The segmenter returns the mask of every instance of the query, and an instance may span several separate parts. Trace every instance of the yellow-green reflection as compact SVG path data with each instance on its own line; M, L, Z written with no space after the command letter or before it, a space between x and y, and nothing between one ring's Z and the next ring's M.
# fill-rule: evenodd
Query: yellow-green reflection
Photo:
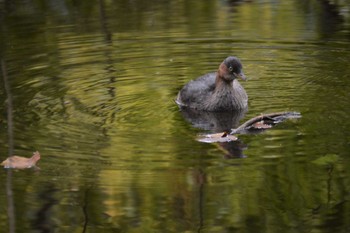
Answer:
M330 17L334 9L317 1L155 1L151 4L146 1L100 1L33 2L29 5L17 0L8 6L1 6L5 15L1 25L1 55L7 62L12 91L14 97L15 153L26 156L37 149L41 152L40 173L26 171L14 172L13 179L17 229L22 232L287 232L327 232L331 229L341 232L349 228L349 206L347 202L349 190L348 153L349 141L348 104L349 82L349 17L345 14L347 7L346 1L337 2L339 16ZM178 90L188 81L207 72L216 70L220 62L228 55L240 56L249 80L243 83L250 98L248 118L266 112L292 110L302 112L303 118L297 121L287 122L263 134L239 136L242 144L205 144L195 141L197 133L203 132L185 120L173 101ZM336 155L338 159L331 163L317 165L314 161L330 154ZM7 143L6 130L2 130L0 140L3 146L1 150L5 158ZM1 215L1 229L8 229L8 223L4 210ZM246 158L229 159L238 150ZM0 194L0 206L6 206L6 195ZM0 97L4 104L7 98L1 88ZM5 128L6 120L0 118L0 124ZM5 172L0 177L5 180ZM3 104L0 109L5 113Z

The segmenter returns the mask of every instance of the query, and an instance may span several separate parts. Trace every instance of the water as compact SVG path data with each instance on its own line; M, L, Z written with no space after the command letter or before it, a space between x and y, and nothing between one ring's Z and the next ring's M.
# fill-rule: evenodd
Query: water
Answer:
M343 0L327 6L327 1L173 1L115 1L1 1L1 57L5 62L13 103L14 154L29 157L33 151L39 150L43 158L38 163L40 171L29 170L13 171L11 175L4 169L0 176L3 185L0 194L0 228L10 232L11 219L7 213L10 203L6 183L8 179L12 185L15 227L17 232L349 232L350 164L349 154L350 142L349 104L350 82L350 30L349 1ZM179 110L173 101L177 93L186 82L207 72L215 71L222 60L229 55L239 56L249 81L242 83L249 96L249 109L241 122L262 113L281 111L298 111L304 116L300 119L285 122L270 130L258 135L239 135L240 142L209 144L196 141L197 135L209 131L192 124ZM9 140L7 129L7 99L2 74L0 93L1 102L0 141L1 161L8 156Z

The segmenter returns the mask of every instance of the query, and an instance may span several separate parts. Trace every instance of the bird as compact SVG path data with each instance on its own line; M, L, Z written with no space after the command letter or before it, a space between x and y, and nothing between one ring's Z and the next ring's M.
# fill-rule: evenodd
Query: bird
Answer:
M248 96L245 90L237 80L239 78L243 80L247 79L242 70L243 66L238 58L233 56L229 56L220 64L217 72L211 72L199 77L198 78L187 83L179 92L175 101L180 108L190 108L203 111L209 111L216 112L246 110L248 107Z

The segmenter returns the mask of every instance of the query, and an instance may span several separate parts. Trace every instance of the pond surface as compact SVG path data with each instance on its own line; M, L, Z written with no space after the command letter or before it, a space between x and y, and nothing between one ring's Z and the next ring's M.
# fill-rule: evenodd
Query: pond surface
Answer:
M127 0L115 1L6 1L0 1L0 55L3 62L0 95L0 142L1 162L13 150L14 154L28 157L36 150L41 152L40 170L3 170L0 174L0 228L7 232L252 232L350 232L350 67L350 2L346 0L334 1L299 0L209 1L188 0L158 1ZM262 113L297 111L303 115L301 119L287 121L263 133L254 135L238 135L239 141L227 143L203 143L196 140L199 134L222 130L221 123L228 127L236 127L239 121L216 117L205 117L204 122L179 110L174 101L177 93L186 82L208 72L216 71L222 60L231 54L241 58L248 81L241 81L249 96L249 111L241 118L240 123ZM13 112L12 121L7 118L9 112Z

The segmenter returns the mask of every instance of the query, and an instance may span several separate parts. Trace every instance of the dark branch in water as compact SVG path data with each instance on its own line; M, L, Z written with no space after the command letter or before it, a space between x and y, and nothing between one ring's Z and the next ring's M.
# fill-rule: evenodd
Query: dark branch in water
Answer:
M278 113L263 114L259 116L253 118L247 121L237 128L232 130L230 134L236 134L247 133L247 131L252 130L262 130L270 128L275 125L287 119L300 118L301 114L298 112L276 112Z
M211 134L202 135L196 140L203 142L211 143L216 142L226 142L235 141L239 139L232 134L239 134L258 133L270 128L279 123L287 119L300 118L301 114L298 112L278 112L276 113L264 114L255 117L247 121L235 129L232 129L230 133L226 132Z

